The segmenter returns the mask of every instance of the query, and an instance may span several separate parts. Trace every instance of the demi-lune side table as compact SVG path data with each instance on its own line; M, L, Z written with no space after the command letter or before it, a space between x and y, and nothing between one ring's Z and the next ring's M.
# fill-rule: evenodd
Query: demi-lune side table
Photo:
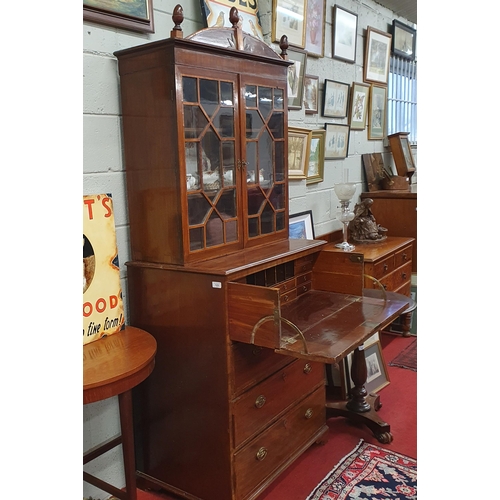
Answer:
M145 331L134 327L128 326L122 331L83 346L83 404L92 403L118 395L120 419L121 435L85 453L83 457L84 465L122 443L126 487L124 491L84 471L83 480L113 495L121 500L137 500L132 408L132 389L147 378L153 370L157 346L155 338Z

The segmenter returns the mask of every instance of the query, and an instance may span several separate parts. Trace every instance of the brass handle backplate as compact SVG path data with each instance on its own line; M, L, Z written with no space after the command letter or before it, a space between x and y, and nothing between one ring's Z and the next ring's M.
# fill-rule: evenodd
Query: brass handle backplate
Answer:
M261 447L257 452L256 456L257 460L261 461L264 460L267 455L268 450L264 447Z
M266 400L265 396L261 395L260 395L256 398L255 405L258 408L262 408L266 402Z
M309 374L312 370L312 365L311 367L310 363L306 363L303 370L305 372L303 373Z
M310 419L313 415L313 410L312 408L308 408L305 413L305 417L306 419Z

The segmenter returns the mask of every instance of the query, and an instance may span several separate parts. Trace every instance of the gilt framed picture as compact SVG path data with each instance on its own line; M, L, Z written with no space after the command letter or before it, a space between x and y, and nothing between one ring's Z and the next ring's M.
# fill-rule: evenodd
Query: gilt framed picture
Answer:
M313 130L311 136L309 152L309 157L306 180L306 184L311 184L320 182L324 180L324 165L325 143L326 130Z
M343 118L347 116L347 111L349 99L349 84L344 83L331 80L325 78L324 85L323 109L322 114L324 117Z
M369 115L368 138L370 140L382 140L385 134L386 118L387 87L375 85L371 85L370 92Z
M349 119L350 128L353 130L364 130L366 126L366 120L369 101L370 89L370 85L355 82L352 86L351 95Z
M288 67L287 86L288 94L288 109L301 109L302 107L304 87L304 78L306 70L306 51L299 49L288 49L288 56L290 61L294 61L294 64Z
M368 83L371 83L387 85L388 79L392 35L388 33L378 30L368 25L366 37L366 45L363 72L364 70L363 80Z
M327 123L325 126L326 135L325 136L325 159L342 159L346 158L348 154L349 134L349 125L333 124Z
M411 60L415 60L416 38L416 30L396 20L393 20L392 30L392 54Z
M333 8L333 46L332 57L349 63L355 63L356 53L358 15L339 6L335 5Z
M314 57L323 57L324 53L325 14L326 4L325 0L307 0L307 7L305 37L305 43L304 47L308 55Z
M144 33L154 33L153 11L152 0L116 0L112 1L106 0L83 0L83 20Z
M303 128L293 127L288 127L288 169L289 179L306 179L306 170L308 161L311 136L311 130Z
M273 4L272 41L279 42L283 34L287 36L289 44L300 48L304 48L305 32L306 25L305 20L305 12L306 0L273 0Z

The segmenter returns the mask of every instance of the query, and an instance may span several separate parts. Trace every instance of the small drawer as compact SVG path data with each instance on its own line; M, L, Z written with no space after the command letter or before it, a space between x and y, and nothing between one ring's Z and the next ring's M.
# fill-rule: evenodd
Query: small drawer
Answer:
M301 284L308 282L310 282L312 277L312 273L310 271L309 273L298 275L296 278L296 283L297 287Z
M395 266L396 268L409 262L412 260L412 246L410 245L395 253Z
M393 275L392 273L388 275L377 279L378 283L367 277L365 277L365 288L372 289L380 290L382 285L385 290L389 291L393 291Z
M395 268L394 261L394 255L391 255L386 258L374 264L373 268L374 278L380 279L392 272Z
M311 442L328 429L325 425L325 387L320 387L288 412L234 455L234 474L237 489L236 498L256 498L250 494L256 491L263 482L279 468L287 464L298 449Z
M296 292L298 296L311 290L312 286L311 280L307 282L305 282L297 286Z
M393 283L393 290L398 288L405 283L410 282L411 284L411 279L412 265L411 261L402 267L397 269L394 274Z
M313 266L313 256L308 256L294 260L294 267L295 275L296 275L309 271L311 271Z
M294 288L289 291L286 291L282 293L280 293L280 300L281 304L284 304L293 300L297 297L297 289Z
M324 381L324 365L320 363L308 362L297 360L251 389L235 401L232 406L234 435L234 444L236 448L257 432L262 429L304 394L311 392L316 386Z
M296 285L296 281L295 278L293 278L283 282L278 285L277 286L281 294L289 291L295 289Z

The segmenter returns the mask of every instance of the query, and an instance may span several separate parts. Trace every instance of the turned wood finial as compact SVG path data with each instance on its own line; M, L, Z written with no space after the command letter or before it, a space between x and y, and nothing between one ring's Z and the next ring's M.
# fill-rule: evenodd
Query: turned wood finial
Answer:
M179 4L177 4L174 9L172 16L172 19L174 23L174 27L171 32L171 38L182 38L183 36L181 25L184 19L183 10L182 6Z
M280 55L284 60L288 60L288 56L287 52L288 46L289 48L288 38L286 35L282 35L280 39L280 43L279 45L281 50L281 54Z
M239 13L236 7L232 7L230 10L229 19L231 23L233 28L237 28L237 26L240 20L239 17Z

